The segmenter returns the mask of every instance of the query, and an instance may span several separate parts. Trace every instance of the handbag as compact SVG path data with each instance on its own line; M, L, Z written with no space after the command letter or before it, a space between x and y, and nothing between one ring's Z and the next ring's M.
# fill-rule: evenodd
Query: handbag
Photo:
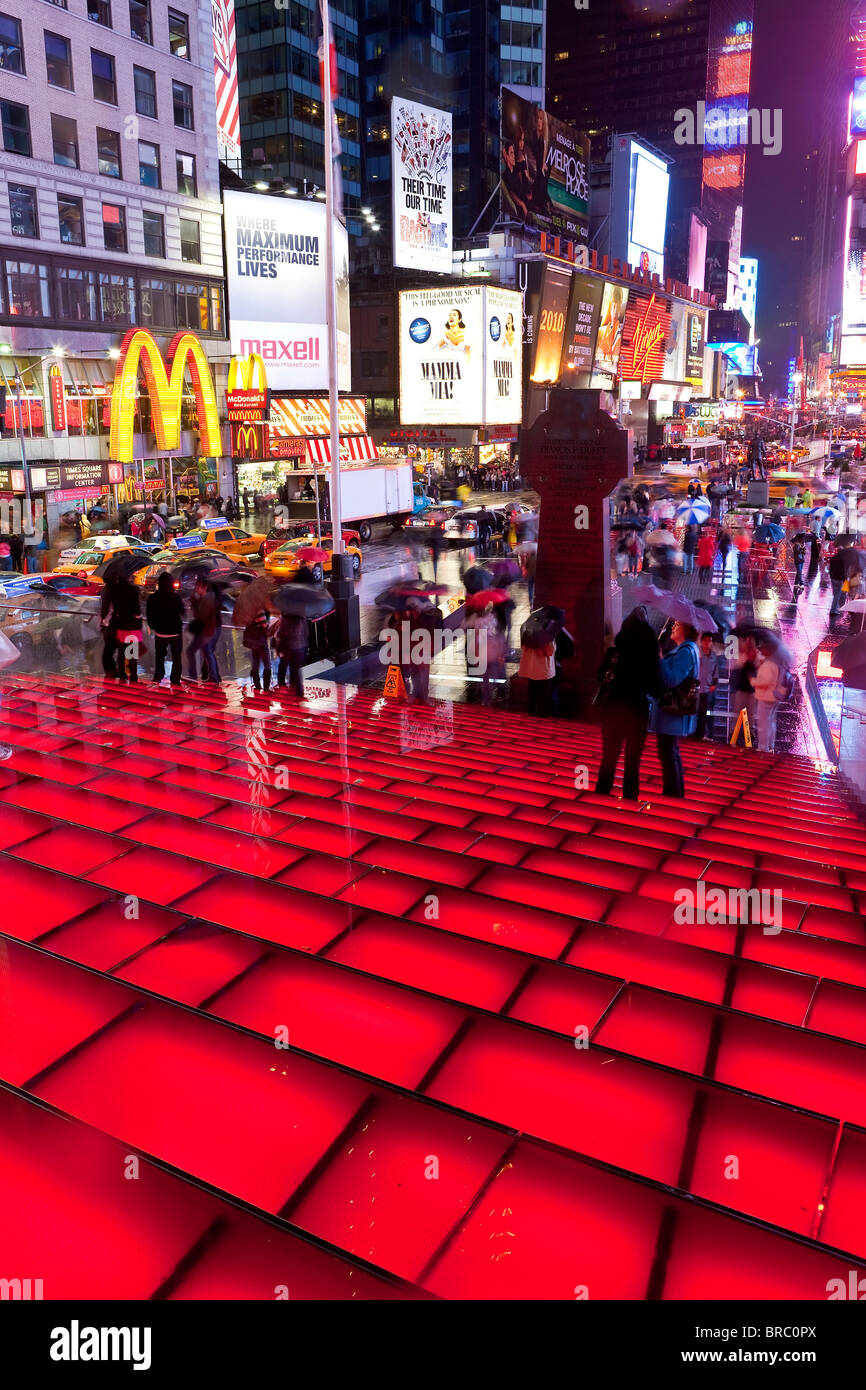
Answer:
M664 692L660 698L659 705L664 712L680 717L689 718L696 716L698 712L700 681L697 675L693 674L684 678L674 687Z

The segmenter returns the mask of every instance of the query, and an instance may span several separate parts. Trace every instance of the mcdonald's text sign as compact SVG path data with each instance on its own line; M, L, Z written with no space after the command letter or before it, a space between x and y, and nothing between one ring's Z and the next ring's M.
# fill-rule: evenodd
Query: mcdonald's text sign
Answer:
M123 338L112 390L109 456L117 462L132 462L139 367L143 370L145 388L150 400L153 431L160 451L173 452L180 448L181 422L185 374L188 368L197 411L201 456L218 457L223 453L215 389L209 365L201 343L191 332L180 332L171 340L165 361L151 333L141 329L130 329Z

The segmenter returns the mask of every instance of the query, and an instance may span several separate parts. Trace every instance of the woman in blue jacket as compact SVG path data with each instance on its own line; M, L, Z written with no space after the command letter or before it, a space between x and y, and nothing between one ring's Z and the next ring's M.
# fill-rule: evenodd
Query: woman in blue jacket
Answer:
M663 709L661 701L653 699L649 727L657 736L657 746L663 774L663 795L682 798L684 794L683 772L678 740L694 732L697 725L697 711L689 716ZM660 663L661 682L666 691L674 690L690 677L699 682L700 662L695 627L675 621L670 632L675 647Z

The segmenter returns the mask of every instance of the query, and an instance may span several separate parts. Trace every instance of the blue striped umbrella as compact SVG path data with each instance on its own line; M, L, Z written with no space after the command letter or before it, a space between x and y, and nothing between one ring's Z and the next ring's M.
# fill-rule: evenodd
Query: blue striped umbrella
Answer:
M711 504L703 498L696 498L678 506L676 510L676 517L678 521L687 525L705 523L711 515Z
M809 516L814 517L822 528L830 520L840 521L840 512L835 508L828 506L819 506L812 508L809 512Z

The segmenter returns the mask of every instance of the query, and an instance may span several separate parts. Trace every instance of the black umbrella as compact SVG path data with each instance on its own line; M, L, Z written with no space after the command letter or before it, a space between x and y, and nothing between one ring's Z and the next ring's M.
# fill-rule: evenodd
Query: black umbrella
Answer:
M319 585L293 582L279 587L273 595L273 603L283 614L311 619L322 617L335 610L335 604L329 592Z
M466 569L463 576L464 587L467 593L471 594L492 587L495 577L491 569L479 565L475 565Z
M521 627L521 644L533 649L539 649L554 641L564 626L565 618L564 609L547 605L533 611Z
M126 554L121 551L108 562L102 572L102 581L110 583L122 577L129 577L149 563L149 557L132 554Z

